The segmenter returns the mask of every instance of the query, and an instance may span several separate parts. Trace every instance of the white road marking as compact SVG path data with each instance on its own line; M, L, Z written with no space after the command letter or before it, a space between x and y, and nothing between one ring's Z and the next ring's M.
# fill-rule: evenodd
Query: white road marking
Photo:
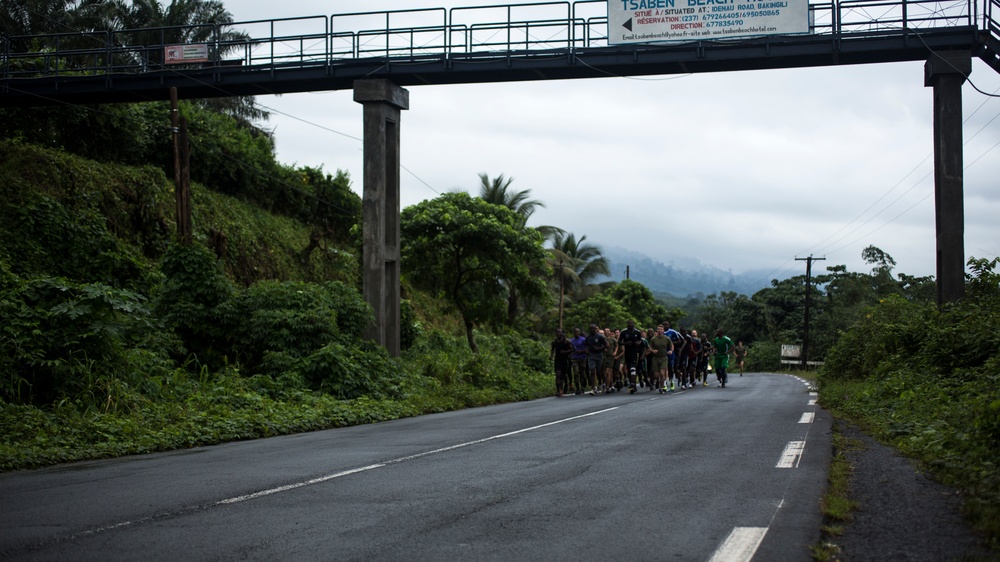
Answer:
M798 466L798 463L804 450L805 441L792 441L787 444L779 461L776 466L776 468L793 468Z
M814 406L817 404L817 400L815 399L810 399L807 404L809 406Z
M366 466L343 471L312 479L218 501L215 505L233 504L273 494L291 490L382 467L461 448L519 434L554 425L616 410L618 406L554 421L518 430L420 453Z
M735 527L709 560L709 562L750 562L769 528L763 527Z
M815 412L804 412L798 423L802 424L805 423L813 423L815 416Z

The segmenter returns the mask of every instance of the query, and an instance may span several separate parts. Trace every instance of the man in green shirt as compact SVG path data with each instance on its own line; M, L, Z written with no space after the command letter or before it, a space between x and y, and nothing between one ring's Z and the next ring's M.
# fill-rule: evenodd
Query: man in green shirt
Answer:
M716 373L720 380L722 388L725 388L727 381L727 374L726 369L728 368L729 356L734 346L734 342L731 339L724 335L722 329L717 329L713 342L715 349L715 365Z

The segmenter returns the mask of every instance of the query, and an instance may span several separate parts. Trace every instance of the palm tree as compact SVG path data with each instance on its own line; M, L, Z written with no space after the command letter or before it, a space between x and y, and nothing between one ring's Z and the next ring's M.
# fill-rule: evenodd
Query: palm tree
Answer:
M531 190L515 191L509 187L515 178L506 178L501 174L491 180L486 173L480 173L479 177L481 181L479 197L488 202L506 207L518 214L522 219L522 225L526 225L528 220L538 208L544 208L545 204L538 200L529 199ZM551 239L555 234L564 232L563 230L553 226L543 225L534 228L542 234L545 239Z
M566 293L577 295L591 285L593 281L601 277L611 275L608 261L602 254L600 247L585 242L586 235L581 236L577 241L575 234L557 234L553 239L553 246L550 250L550 263L559 283L559 327L562 328L563 314L563 304Z
M543 238L548 239L557 232L562 233L561 229L550 226L527 227L526 222L536 210L545 206L541 201L530 199L531 190L516 191L511 188L512 178L506 178L501 174L491 180L486 173L480 173L479 177L481 182L479 198L487 202L508 208L520 217L522 229L532 228L542 234ZM503 283L508 293L508 303L506 319L506 324L512 327L520 310L521 288L513 285L504 280Z
M112 0L115 9L108 19L110 26L121 31L118 39L133 46L147 47L142 50L143 65L156 64L161 61L164 44L207 43L211 52L220 57L226 53L239 49L248 38L247 34L232 27L233 19L232 15L219 0L172 0L166 6L158 0L133 0L129 5L123 0ZM200 104L210 110L229 115L247 129L256 130L255 122L266 121L270 114L256 105L255 98L251 96L239 96L197 100Z

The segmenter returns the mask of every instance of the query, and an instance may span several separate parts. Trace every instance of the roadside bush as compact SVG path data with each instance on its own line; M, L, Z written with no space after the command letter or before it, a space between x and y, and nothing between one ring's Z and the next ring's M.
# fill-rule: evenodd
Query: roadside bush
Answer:
M782 370L783 366L781 363L781 344L776 342L766 341L756 341L748 347L747 355L745 361L745 370L756 372L773 372Z
M402 395L398 386L402 378L402 371L398 362L390 358L385 348L368 341L361 341L353 345L344 345L338 342L333 342L323 347L302 360L296 371L301 373L311 388L330 394L340 399L348 400L364 396L377 399L396 398Z
M160 267L165 279L157 294L154 305L158 316L179 335L188 352L198 357L203 364L222 366L226 352L221 306L234 297L236 289L226 276L214 254L200 243L172 244L163 257Z
M408 372L436 380L441 391L467 406L488 404L511 399L524 400L550 395L554 386L549 376L547 349L543 343L526 340L517 340L516 336L477 335L479 354L472 353L463 337L446 335L434 330L404 354L404 363Z
M248 373L264 373L277 376L287 369L292 369L298 360L308 357L334 342L350 347L360 343L362 331L371 318L370 308L357 291L339 282L331 282L324 285L296 282L261 281L245 289L221 307L221 314L226 319L227 347L235 361Z
M862 309L857 322L844 333L826 354L823 375L829 377L864 379L874 366L887 359L903 360L908 361L930 340L937 340L941 330L937 312L932 304L908 301L899 295L891 295L875 305Z
M63 279L42 278L23 281L7 273L0 291L0 363L3 379L0 397L16 403L46 404L67 397L81 400L83 404L113 410L129 401L132 390L141 386L145 377L167 367L169 362L165 351L175 343L158 332L160 327L151 316L145 298L133 292L98 283L78 284Z

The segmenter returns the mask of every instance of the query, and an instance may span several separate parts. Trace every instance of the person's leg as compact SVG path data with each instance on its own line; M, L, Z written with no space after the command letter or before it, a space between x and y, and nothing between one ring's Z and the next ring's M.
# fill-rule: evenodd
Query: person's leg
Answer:
M584 386L586 363L585 365L585 360L574 359L572 362L573 378L573 382L575 389L575 394L581 394L585 390Z
M667 365L667 371L666 378L663 389L665 391L669 389L672 385L675 374L675 362L676 356L672 354L668 356Z
M637 373L637 357L626 355L625 360L628 375L629 393L636 393Z

